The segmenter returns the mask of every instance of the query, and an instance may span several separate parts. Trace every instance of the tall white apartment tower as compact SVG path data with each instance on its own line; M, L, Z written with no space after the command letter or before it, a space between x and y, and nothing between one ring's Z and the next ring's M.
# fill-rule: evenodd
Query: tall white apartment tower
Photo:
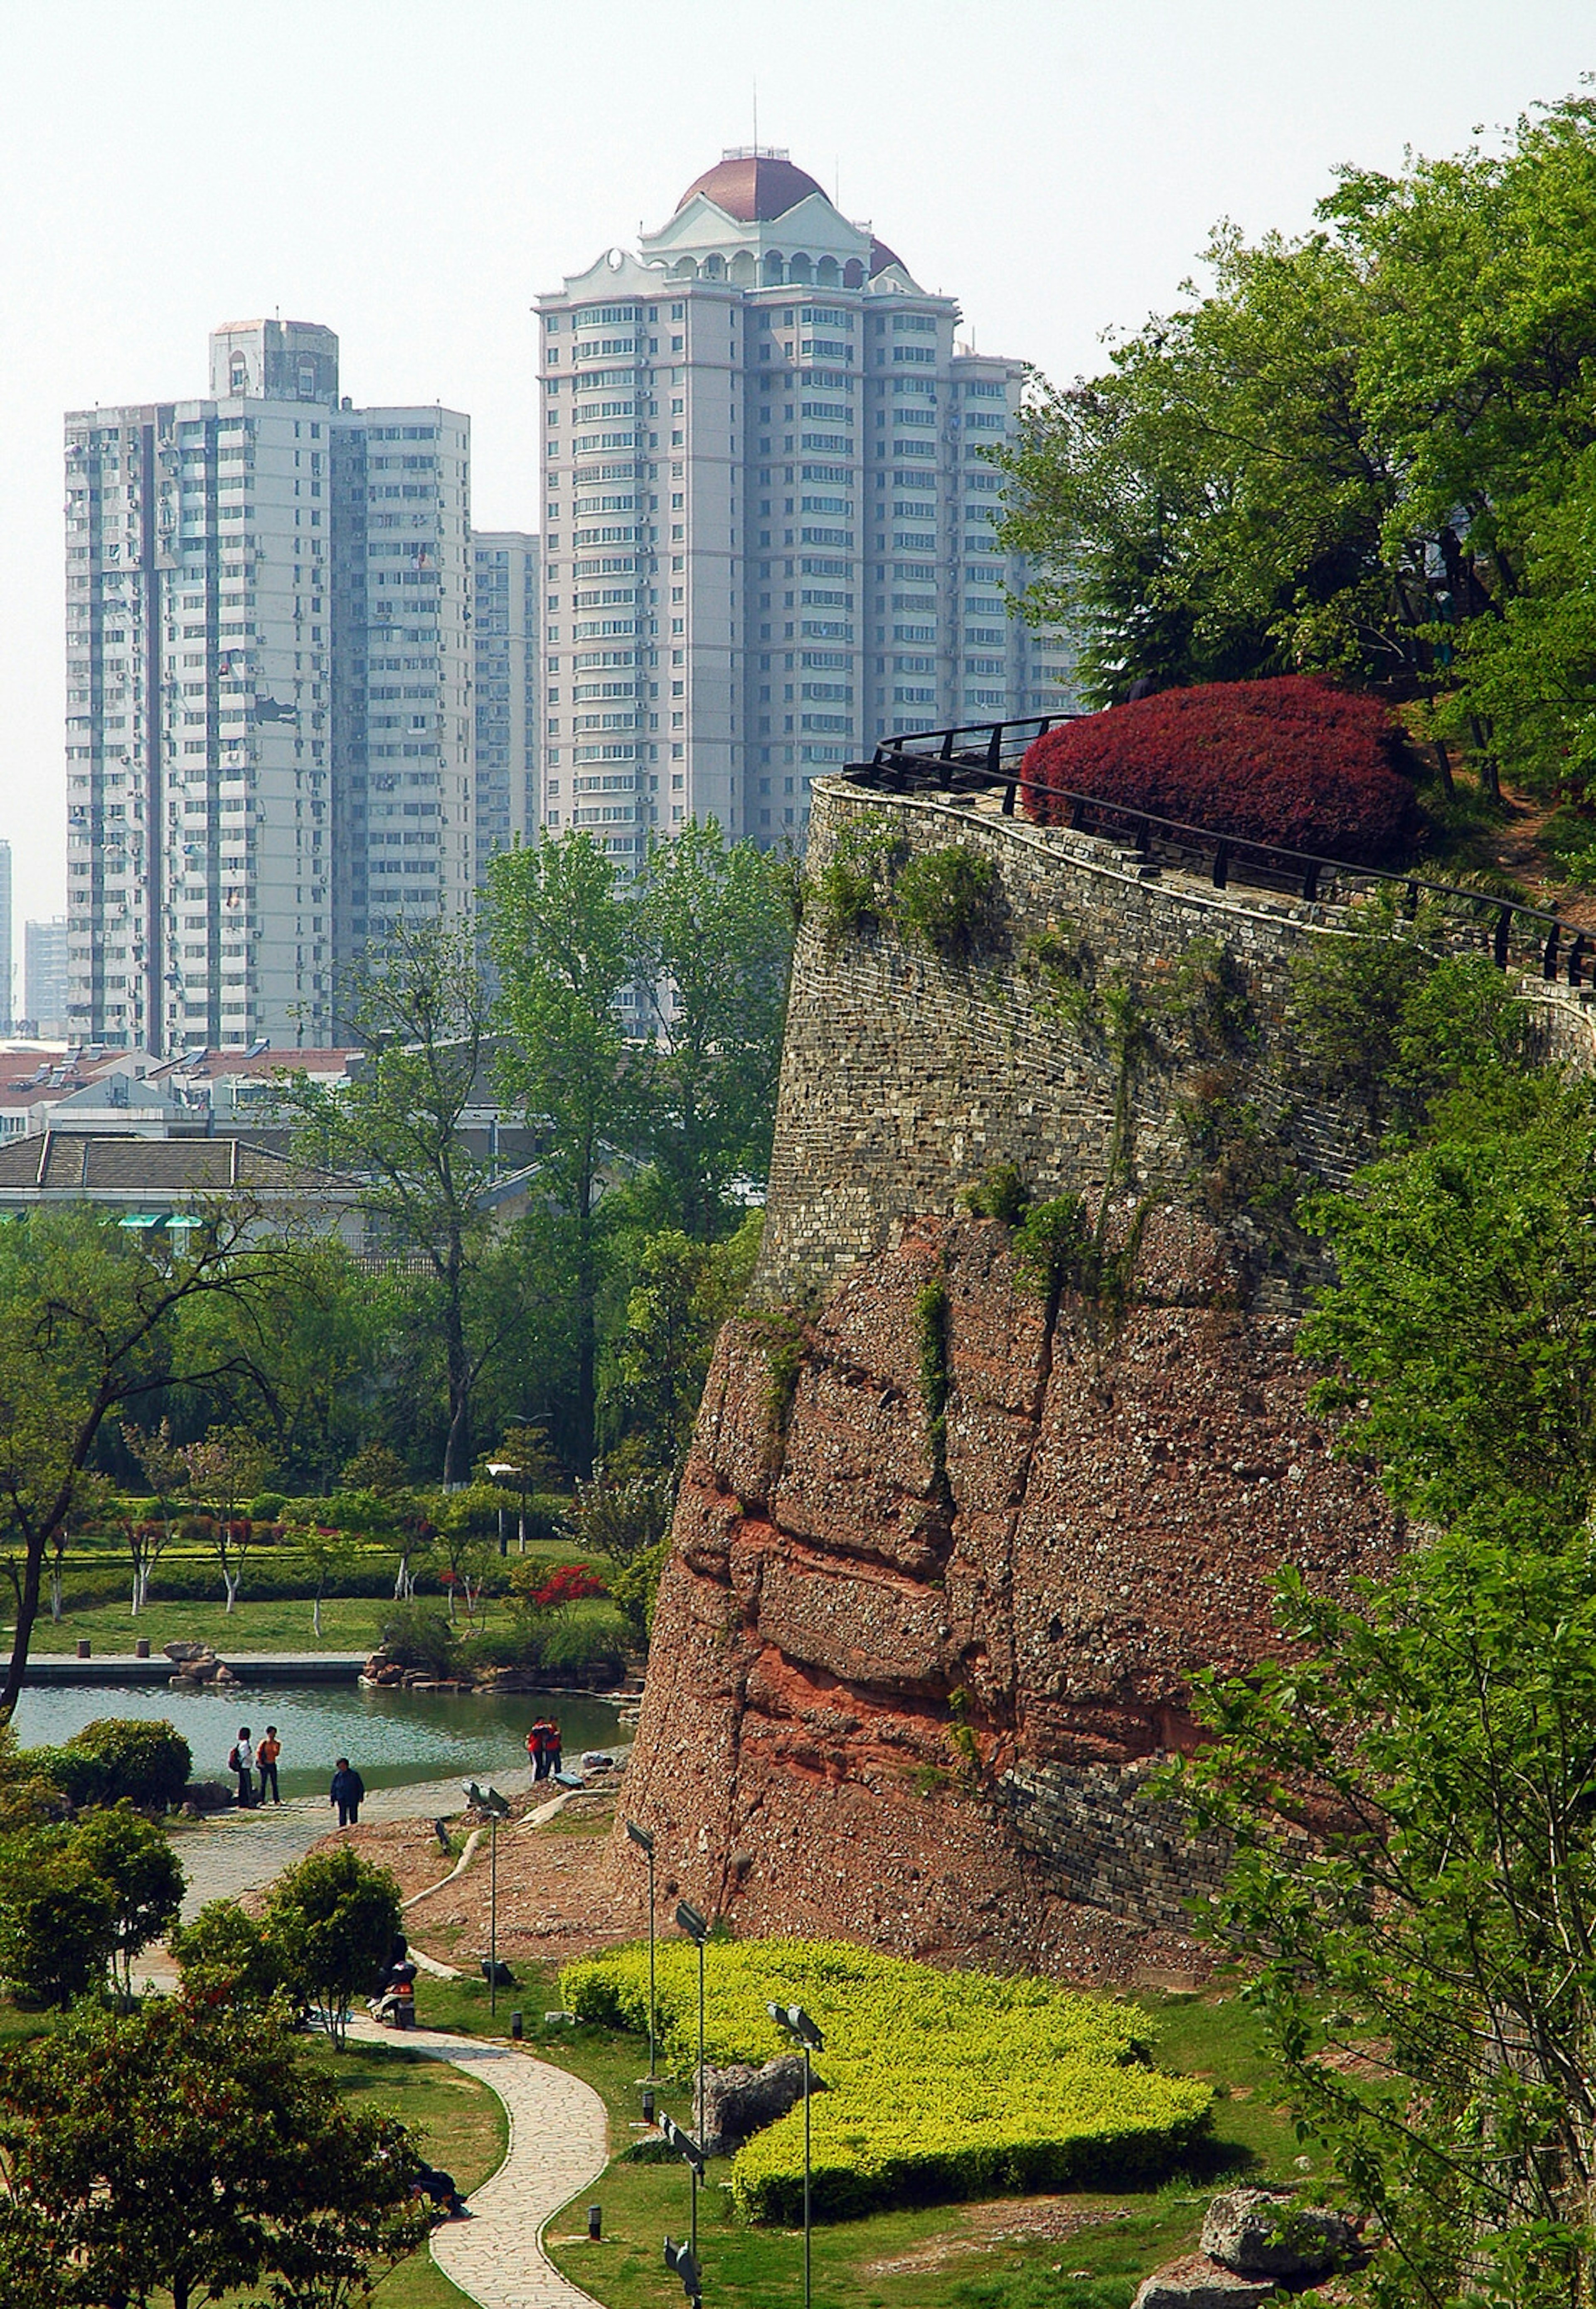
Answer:
M0 841L0 1033L10 1033L13 1021L13 989L14 984L12 858L9 842Z
M729 832L770 843L801 835L810 785L886 731L1067 709L1068 648L1005 614L1007 594L1023 590L1024 563L998 552L992 523L1000 479L984 455L1015 423L1025 365L961 346L956 300L925 291L868 225L850 221L782 151L734 150L687 189L669 223L541 298L545 572L543 817L551 826L590 826L622 864L660 831L713 814Z
M69 1028L75 1039L171 1051L188 1046L333 1042L335 973L393 918L463 912L471 888L472 760L468 577L469 419L441 409L354 410L339 397L337 336L316 324L265 320L225 326L211 337L209 398L70 412L66 423Z
M539 538L527 532L473 532L471 540L475 675L475 804L477 873L480 882L492 855L534 833L538 823L539 671L540 605Z

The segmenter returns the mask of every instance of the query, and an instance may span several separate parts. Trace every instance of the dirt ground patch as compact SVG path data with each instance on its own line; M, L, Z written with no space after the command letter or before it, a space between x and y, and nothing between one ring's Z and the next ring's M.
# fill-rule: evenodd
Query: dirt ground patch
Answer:
M556 1965L633 1937L635 1924L617 1908L609 1888L606 1831L615 1806L613 1791L593 1790L574 1796L556 1819L536 1828L527 1822L532 1799L518 1800L498 1834L497 1940L500 1955L513 1960L517 1950ZM406 1911L405 1930L417 1947L445 1962L471 1961L488 1948L489 1846L484 1836L465 1874L443 1883L453 1864L441 1850L431 1820L415 1820L364 1825L347 1837L365 1858L394 1872L406 1899L421 1891L428 1894ZM462 1814L447 1822L457 1851L472 1823Z
M964 2210L962 2227L932 2236L911 2252L868 2263L864 2273L875 2278L933 2270L959 2257L989 2252L1008 2242L1065 2241L1086 2229L1132 2218L1128 2208L1108 2209L1062 2197L1041 2197L1016 2201L1002 2201L972 2205Z

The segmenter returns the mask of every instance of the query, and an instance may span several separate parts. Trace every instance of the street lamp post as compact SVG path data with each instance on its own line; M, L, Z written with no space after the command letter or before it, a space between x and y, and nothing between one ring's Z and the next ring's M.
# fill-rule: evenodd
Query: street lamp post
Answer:
M525 1540L525 1489L526 1471L510 1463L488 1462L487 1472L492 1476L514 1475L521 1479L522 1504L519 1530L520 1552L524 1554ZM507 1556L507 1543L504 1511L501 1508L498 1512L498 1541L501 1558Z
M655 2078L657 2030L655 1967L655 1847L653 1835L629 1819L625 1825L627 1838L644 1853L647 1861L649 1885L649 2002L648 2023L649 2050L649 2079L651 2084Z
M708 1921L702 1913L686 1901L677 1907L675 1920L677 1925L695 1944L698 1956L698 2039L696 2123L701 2138L704 2132L705 2007L704 1975L705 1946L710 1928Z
M490 2017L496 2017L496 1997L499 1967L496 1954L496 1833L498 1820L509 1814L509 1802L492 1787L483 1790L473 1781L467 1785L468 1800L473 1809L487 1812L490 1827L490 1947L488 1963L490 1991Z
M699 2141L677 2126L667 2114L660 2112L660 2128L668 2143L689 2166L691 2177L690 2248L695 2266L697 2254L697 2201L699 2186L704 2177L705 2156Z
M812 2071L811 2052L824 2050L824 2035L802 2006L767 2003L767 2013L802 2050L804 2063L804 2195L803 2199L804 2272L803 2297L805 2309L811 2309L811 2143L810 2114Z

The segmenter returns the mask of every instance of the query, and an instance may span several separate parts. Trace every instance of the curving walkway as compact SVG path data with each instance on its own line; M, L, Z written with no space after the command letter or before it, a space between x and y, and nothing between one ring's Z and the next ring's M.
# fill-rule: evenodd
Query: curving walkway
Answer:
M351 2021L350 2034L367 2043L395 2044L453 2063L494 2089L506 2108L510 2127L508 2150L500 2169L471 2195L472 2218L439 2226L430 2238L433 2259L449 2279L483 2309L600 2309L591 2297L559 2273L543 2253L542 2232L550 2217L603 2171L608 2158L605 2107L597 2092L570 2073L500 2044L430 2031L396 2039L393 2032L359 2018Z

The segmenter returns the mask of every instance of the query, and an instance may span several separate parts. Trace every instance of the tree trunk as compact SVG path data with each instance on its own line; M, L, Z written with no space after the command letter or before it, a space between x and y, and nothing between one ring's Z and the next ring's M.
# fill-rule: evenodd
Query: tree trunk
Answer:
M462 1487L470 1480L470 1362L465 1341L458 1255L453 1256L446 1278L445 1336L450 1417L444 1466L444 1487L447 1491Z
M226 1613L230 1615L234 1610L239 1585L240 1576L238 1572L230 1570L224 1566L223 1574L226 1595Z
M313 1604L313 1635L319 1639L322 1634L321 1612L322 1598L319 1591Z
M1434 743L1432 748L1436 765L1442 790L1448 799L1454 797L1455 790L1447 748L1445 742L1437 739Z
M10 1722L21 1694L34 1624L38 1614L43 1557L49 1534L30 1535L22 1577L18 1587L16 1623L4 1690L0 1694L0 1721Z
M52 1622L58 1625L64 1616L64 1589L62 1570L58 1563L50 1571L50 1612Z

